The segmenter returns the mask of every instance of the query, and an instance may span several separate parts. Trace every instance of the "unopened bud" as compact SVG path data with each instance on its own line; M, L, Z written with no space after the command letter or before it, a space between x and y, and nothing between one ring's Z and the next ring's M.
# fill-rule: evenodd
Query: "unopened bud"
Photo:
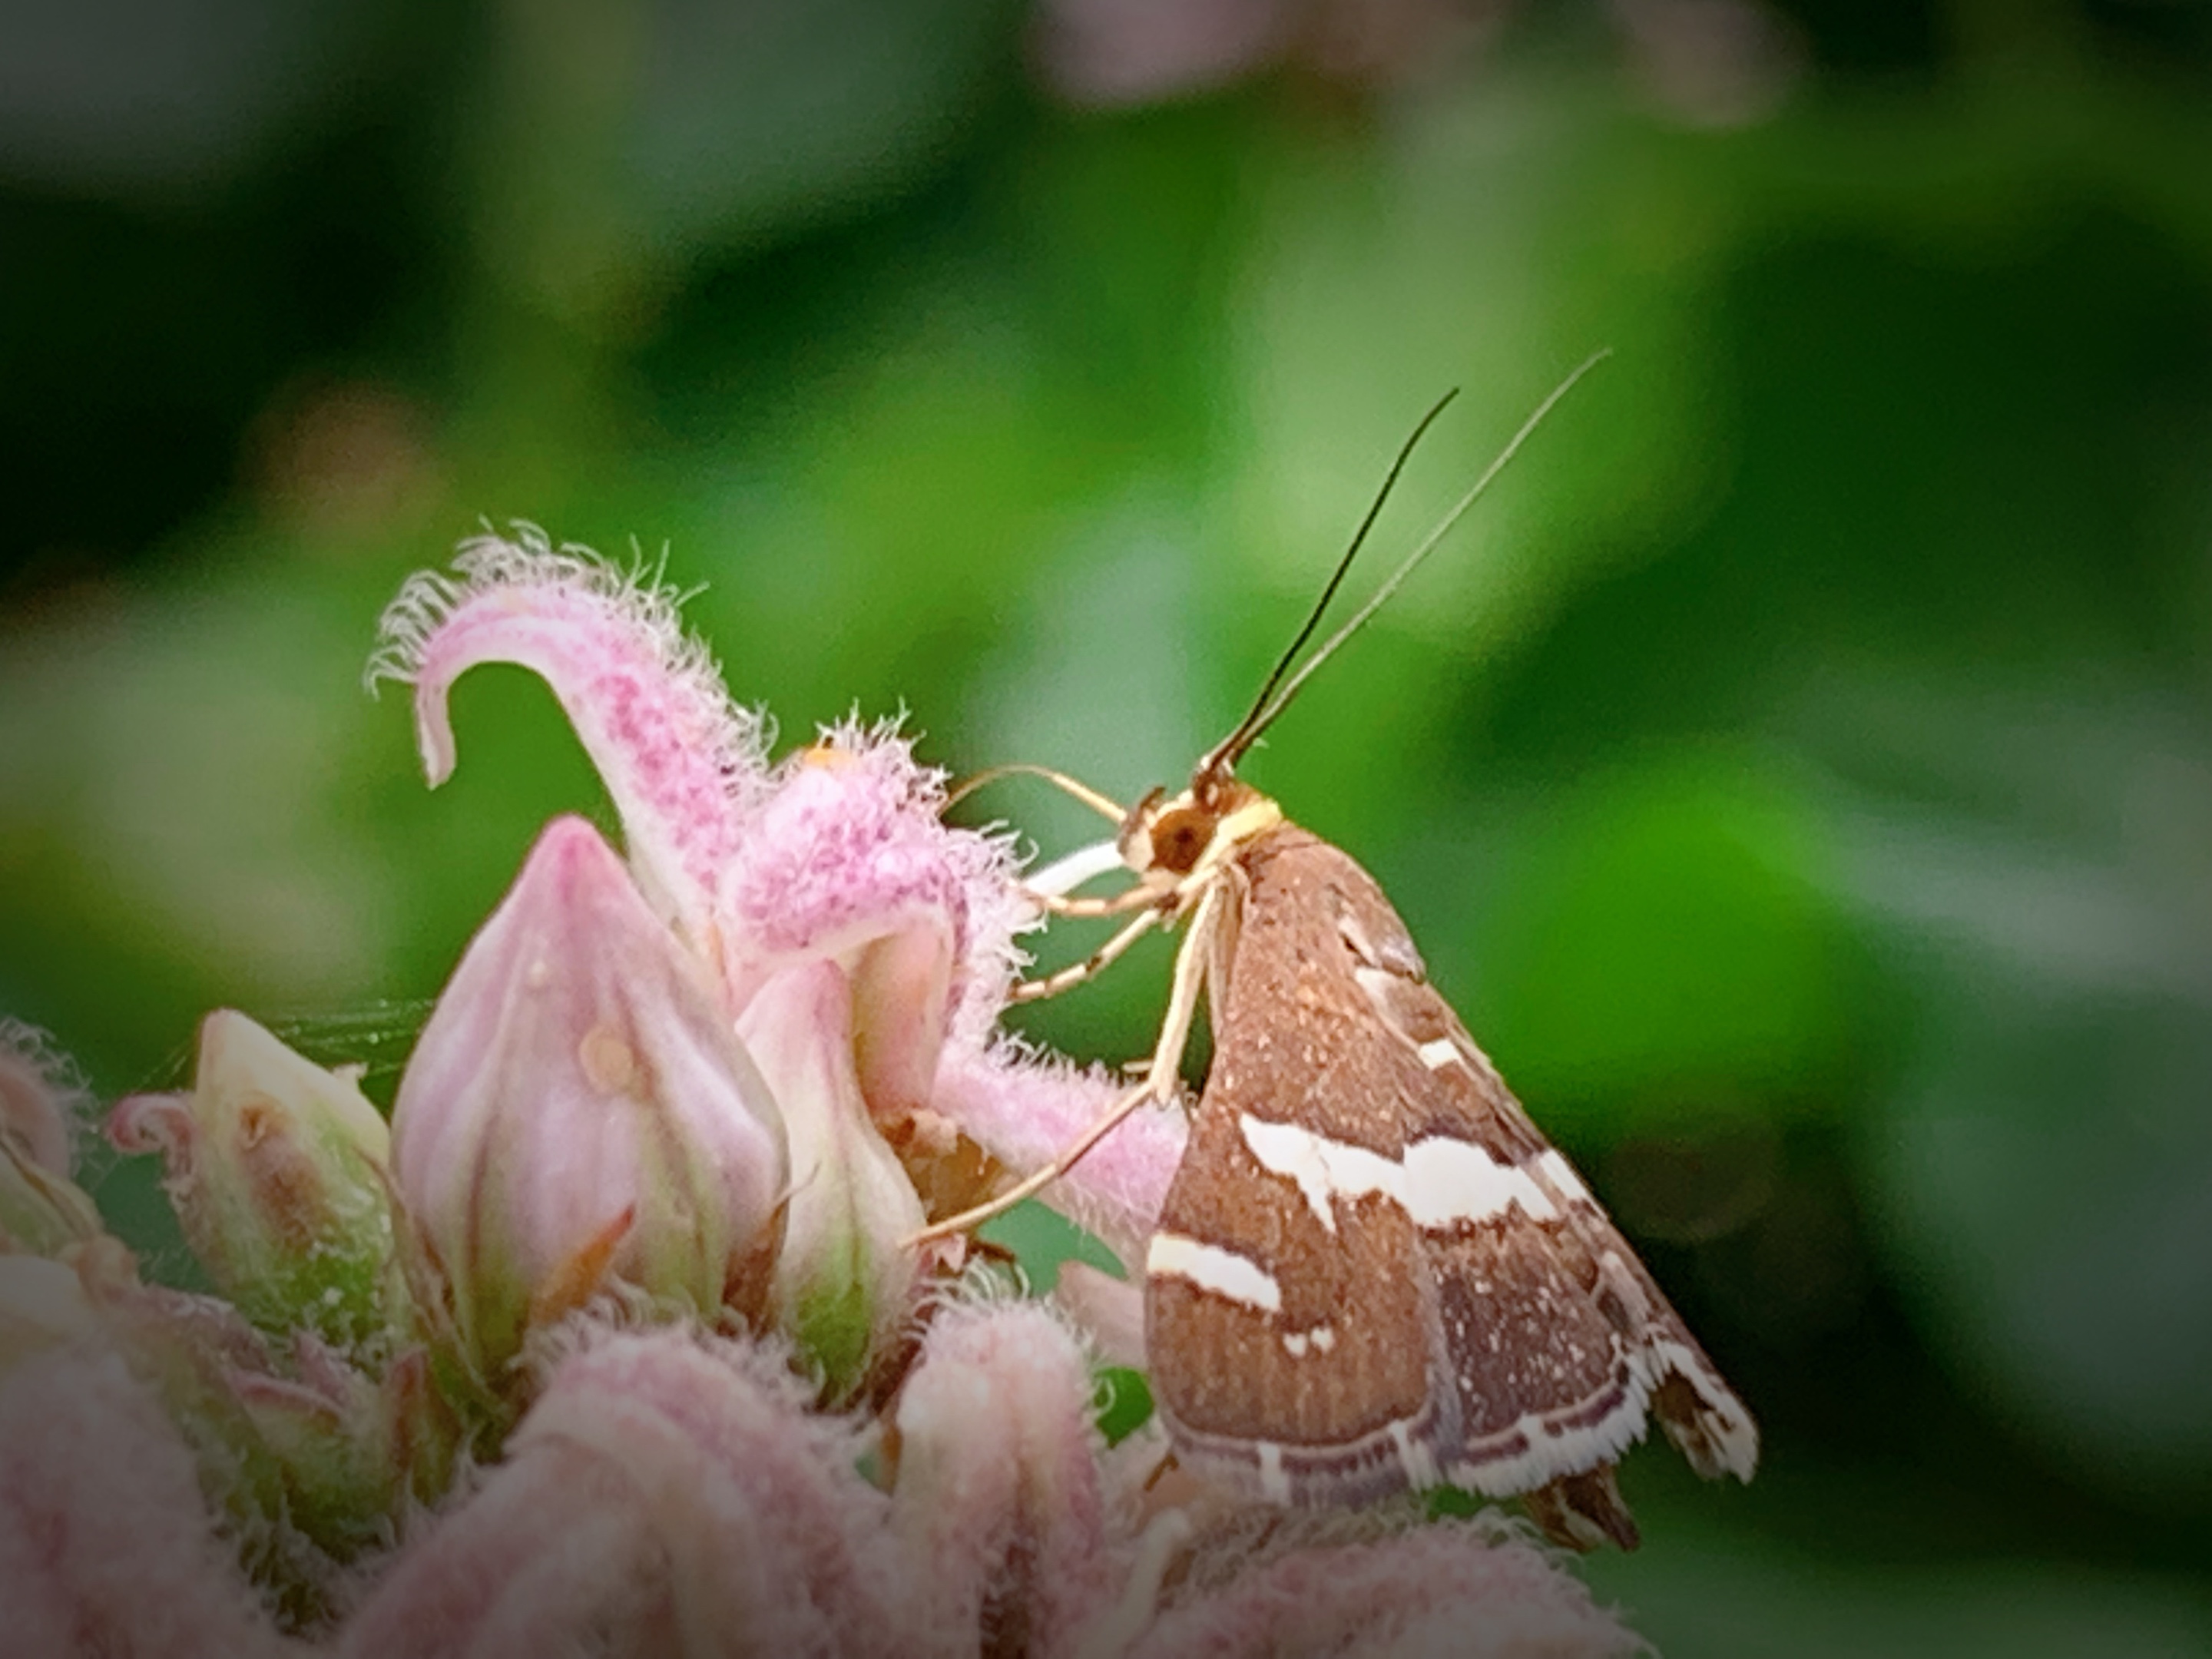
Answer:
M520 1351L525 1335L618 1285L714 1322L727 1305L749 1316L763 1304L785 1180L783 1138L773 1097L720 1010L703 967L641 899L624 866L590 824L569 817L547 827L502 904L471 943L427 1024L402 1080L394 1112L394 1177L412 1227L443 1282L455 1341L478 1376L489 1378Z
M922 1227L926 1218L915 1188L871 1118L855 1071L853 993L845 974L834 962L821 961L786 969L759 989L738 1020L738 1032L776 1094L790 1139L791 1192L784 1243L775 1273L775 1299L781 1323L823 1374L833 1397L854 1391L908 1319L922 1261L903 1241Z
M244 1015L227 1009L210 1015L202 1026L198 1071L191 1092L131 1097L117 1104L108 1123L109 1136L124 1152L161 1153L167 1191L187 1242L216 1286L257 1327L273 1333L307 1328L343 1346L356 1346L382 1335L392 1325L396 1285L391 1207L384 1176L389 1139L383 1120L350 1079L313 1066Z

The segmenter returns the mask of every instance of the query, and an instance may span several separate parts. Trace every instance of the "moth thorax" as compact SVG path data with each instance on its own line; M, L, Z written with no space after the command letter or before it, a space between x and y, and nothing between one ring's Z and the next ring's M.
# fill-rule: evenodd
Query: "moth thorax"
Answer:
M1156 873L1178 878L1190 874L1224 836L1242 841L1280 818L1272 802L1255 788L1233 780L1206 777L1172 797L1162 788L1155 787L1131 810L1117 840L1124 863L1141 875Z

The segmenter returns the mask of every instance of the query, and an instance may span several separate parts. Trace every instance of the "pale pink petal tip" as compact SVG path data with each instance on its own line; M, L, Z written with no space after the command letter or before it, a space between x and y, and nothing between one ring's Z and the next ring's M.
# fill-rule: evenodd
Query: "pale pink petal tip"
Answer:
M932 1323L920 1362L907 1380L896 1409L902 1446L895 1499L898 1531L932 1590L933 1627L966 1633L970 1651L992 1605L1022 1608L1030 1651L1076 1651L1075 1636L1110 1607L1118 1593L1120 1570L1109 1546L1107 1504L1100 1485L1098 1455L1103 1445L1092 1419L1094 1386L1084 1348L1065 1326L1040 1304L1012 1302L948 1307Z
M0 1651L66 1659L100 1656L217 1655L234 1659L307 1652L279 1634L208 1512L191 1455L151 1395L114 1357L55 1353L10 1372L0 1389Z
M1081 1069L1007 1038L982 1050L949 1047L939 1066L933 1103L935 1109L1006 1168L1024 1173L1040 1168L1069 1146L1121 1098L1130 1082L1097 1067ZM1094 1233L1127 1263L1139 1259L1188 1139L1188 1116L1177 1105L1141 1107L1091 1149L1068 1173L1045 1190L1042 1200Z
M54 1176L69 1176L91 1097L73 1061L54 1045L48 1033L12 1018L0 1018L0 1130L14 1137L30 1160Z
M658 908L702 926L719 873L730 855L739 819L765 785L766 731L760 715L732 706L711 654L681 627L678 595L646 570L624 571L577 546L554 547L536 526L517 525L511 539L489 535L463 544L450 574L430 571L411 576L384 613L368 681L395 680L414 687L418 744L432 785L451 775L456 753L446 703L449 687L467 668L484 661L514 662L539 673L556 693L619 810L638 877Z
M1270 1559L1253 1563L1247 1550L1232 1555L1234 1576L1217 1587L1203 1559L1193 1563L1177 1594L1133 1651L1137 1659L1162 1659L1194 1653L1255 1658L1292 1650L1316 1659L1625 1659L1650 1652L1647 1644L1595 1601L1581 1582L1534 1547L1480 1519L1424 1526L1378 1541L1289 1547Z
M1018 957L1013 941L1029 919L1013 878L1013 858L1007 839L943 823L944 775L918 764L895 726L848 723L824 731L817 744L788 757L778 771L775 788L748 824L722 890L724 932L741 1001L748 972L757 980L776 964L802 957L842 956L873 940L919 929L941 929L952 957L953 1026L981 1034L998 1012Z
M573 1650L580 1632L591 1632L595 1652L887 1653L899 1650L890 1608L898 1589L883 1542L887 1500L856 1472L860 1443L845 1422L808 1412L804 1391L775 1354L664 1329L641 1334L591 1335L555 1366L543 1394L511 1439L506 1461L400 1553L348 1625L343 1653L517 1659Z

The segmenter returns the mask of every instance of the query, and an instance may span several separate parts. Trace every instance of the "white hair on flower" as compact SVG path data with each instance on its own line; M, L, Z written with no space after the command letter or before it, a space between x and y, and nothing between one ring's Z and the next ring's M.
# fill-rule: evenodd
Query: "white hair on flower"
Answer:
M1022 957L1012 940L1032 922L1014 882L1016 855L1011 834L948 826L942 820L945 775L915 761L901 715L872 723L854 717L820 729L817 743L781 762L760 811L747 822L721 888L725 939L733 960L756 952L763 962L838 951L852 942L909 926L921 915L941 918L951 953L951 1028L980 1044L1000 1010Z
M75 1166L85 1137L91 1092L79 1066L45 1030L10 1016L0 1017L0 1125L21 1138L33 1160L54 1174L67 1176Z
M427 775L434 787L452 773L455 752L446 701L452 681L480 661L509 661L537 672L554 690L620 811L634 872L658 910L683 924L697 943L708 939L714 896L744 820L769 787L764 753L773 734L764 716L732 703L712 653L683 629L678 609L685 595L666 586L659 566L619 567L574 544L556 548L537 526L520 524L507 538L491 533L464 544L449 572L424 572L410 578L385 612L367 677L372 688L388 678L413 687L417 738Z
M379 641L365 670L364 683L373 695L384 681L414 685L424 671L426 655L439 633L469 602L489 594L533 590L588 599L657 647L658 665L672 686L690 695L699 727L720 732L713 750L732 776L760 775L775 731L765 713L736 705L730 700L719 662L703 641L685 630L680 608L703 589L678 587L665 580L665 555L649 564L641 556L626 568L580 543L553 544L543 527L517 520L505 538L492 531L461 543L452 562L452 573L424 569L410 576L379 619Z

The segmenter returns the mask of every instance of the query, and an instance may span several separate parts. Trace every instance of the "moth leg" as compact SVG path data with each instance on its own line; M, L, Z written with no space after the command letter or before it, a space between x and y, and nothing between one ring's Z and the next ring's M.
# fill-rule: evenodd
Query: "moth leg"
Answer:
M1049 998L1083 982L1124 954L1137 940L1159 923L1162 913L1156 907L1144 911L1118 931L1086 959L1048 975L1015 984L1009 994L1009 1001L1018 1003Z
M924 1228L902 1242L910 1247L969 1230L1012 1207L1065 1175L1104 1137L1147 1101L1163 1104L1173 1097L1206 967L1220 889L1209 889L1199 902L1189 933L1177 955L1168 1009L1147 1073L1062 1152L1012 1187L983 1204Z
M1143 905L1158 905L1163 897L1159 890L1140 884L1133 885L1115 895L1097 897L1070 897L1024 886L1024 895L1041 908L1054 915L1085 918L1097 918L1122 914Z

